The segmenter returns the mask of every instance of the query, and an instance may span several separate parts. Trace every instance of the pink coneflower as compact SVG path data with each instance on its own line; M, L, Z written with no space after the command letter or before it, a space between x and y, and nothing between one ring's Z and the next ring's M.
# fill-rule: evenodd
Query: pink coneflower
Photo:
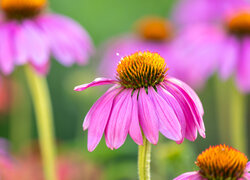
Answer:
M175 19L182 25L183 29L178 38L176 38L171 51L173 51L171 58L173 58L176 63L182 65L181 69L184 73L184 78L186 74L195 74L192 81L196 81L197 76L199 80L199 74L203 77L208 78L217 68L222 79L226 79L235 74L236 76L236 82L239 89L244 92L250 92L250 5L249 1L239 0L223 0L219 1L211 0L183 0L177 7L175 13ZM188 50L179 51L186 45ZM207 71L202 70L207 68ZM195 72L202 72L196 74Z
M219 145L211 147L200 154L197 158L196 164L199 168L199 171L185 173L174 179L175 180L204 180L221 179L226 180L224 179L246 180L250 179L250 162L248 162L248 159L244 154L237 150L231 147L224 145Z
M122 57L130 55L131 52L140 51L147 51L156 52L160 54L163 58L167 58L168 45L174 35L173 30L173 25L167 19L156 16L147 16L138 20L135 24L134 32L125 35L121 35L113 38L103 45L102 52L101 56L102 56L99 70L98 74L113 78L115 73L115 69L118 63Z
M81 91L94 86L113 84L113 86L95 103L86 116L83 125L84 130L88 129L88 150L93 151L98 144L102 137L103 133L105 134L106 143L109 148L116 149L120 147L124 142L129 133L131 137L138 145L143 145L143 135L152 144L157 144L159 131L169 139L173 140L180 143L186 138L193 141L197 138L197 129L201 136L205 138L205 130L202 118L203 114L203 108L199 99L193 90L186 84L174 78L168 77L166 73L167 71L165 60L158 54L147 51L145 52L137 52L132 55L123 57L119 63L116 70L116 79L98 78L88 84L84 84L76 87L75 91Z
M46 74L49 68L49 60L52 53L57 60L62 64L66 66L71 66L74 62L82 65L86 63L89 56L93 50L92 43L88 34L81 26L69 18L61 15L44 12L47 2L46 0L1 0L0 5L2 11L0 25L0 38L1 42L0 47L0 69L4 74L8 74L12 72L15 65L21 65L29 63L36 69L38 73Z

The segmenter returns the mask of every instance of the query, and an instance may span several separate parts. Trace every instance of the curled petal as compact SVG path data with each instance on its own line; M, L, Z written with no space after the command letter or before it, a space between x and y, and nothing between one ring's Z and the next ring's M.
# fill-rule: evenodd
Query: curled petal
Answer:
M177 143L182 143L184 139L185 135L185 128L182 127L186 127L186 121L185 116L181 107L179 103L171 93L169 92L164 88L157 88L157 91L160 96L172 107L181 125L182 129L182 139Z
M95 80L90 83L77 86L73 89L76 91L82 91L90 87L98 86L103 85L113 84L117 82L116 80L104 78L96 78Z
M183 82L180 81L173 78L169 78L166 82L170 85L170 84L178 89L178 90L186 100L191 111L195 121L194 121L196 125L201 136L205 138L205 128L204 123L202 117L204 113L204 111L201 103L198 97L194 91L187 85Z
M173 109L161 96L157 94L153 87L148 87L148 93L150 97L154 104L155 109L158 116L159 122L159 129L162 134L168 138L175 141L180 141L182 138L181 127L177 117ZM163 87L159 86L158 85L158 89Z
M168 92L170 92L175 98L178 102L181 107L185 117L186 126L182 127L185 131L185 138L189 139L190 141L194 141L197 137L197 123L195 123L196 120L194 116L188 103L188 102L180 91L179 89L174 86L170 86L169 84L163 83L162 83ZM183 123L182 124L183 126Z

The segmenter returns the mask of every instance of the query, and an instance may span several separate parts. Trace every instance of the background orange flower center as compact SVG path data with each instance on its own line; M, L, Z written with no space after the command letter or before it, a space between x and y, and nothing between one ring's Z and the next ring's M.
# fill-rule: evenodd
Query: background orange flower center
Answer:
M212 147L211 147L200 154L197 159L196 164L200 169L199 173L205 178L209 180L226 179L231 180L240 178L243 174L248 160L247 158L244 154L237 150L233 148L229 147L225 145L220 145Z
M240 36L245 35L250 35L250 11L242 11L240 12L239 12L230 17L227 22L227 28L229 31L229 32Z
M136 29L138 33L142 38L146 40L159 41L169 40L172 36L172 28L171 23L166 20L166 19L158 17L147 17L138 21L137 26L136 24Z
M2 9L5 13L6 17L10 19L18 19L18 20L26 18L30 18L35 16L41 12L41 10L43 10L46 5L47 1L45 0L1 0L0 4Z

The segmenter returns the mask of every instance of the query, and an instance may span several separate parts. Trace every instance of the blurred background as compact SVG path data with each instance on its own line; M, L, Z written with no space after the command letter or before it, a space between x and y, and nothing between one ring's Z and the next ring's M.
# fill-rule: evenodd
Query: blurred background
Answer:
M89 82L98 76L97 69L100 62L100 54L95 55L91 58L88 65L83 67L75 65L71 68L67 68L61 65L56 61L52 61L51 70L47 77L52 100L54 115L54 119L59 159L62 168L62 172L69 172L76 169L81 169L82 177L76 175L76 179L97 180L133 180L137 179L137 145L128 137L124 145L120 148L113 151L107 148L103 138L101 142L93 152L87 152L87 132L82 132L82 125L84 117L90 108L106 89L101 87L92 88L80 93L72 90L77 85ZM98 52L103 43L112 37L132 31L135 21L146 15L158 15L164 18L170 16L175 1L171 0L125 0L107 0L103 1L99 0L50 0L50 9L54 12L66 15L79 22L89 33L93 40ZM213 81L215 77L211 77L204 87L197 91L205 109L204 120L207 138L203 140L200 136L195 142L185 140L184 143L179 145L161 136L158 146L152 146L152 179L156 180L167 179L171 179L179 175L184 172L195 170L196 168L194 163L198 154L211 145L222 143L219 138L219 130L217 124L218 112L217 112L215 87ZM34 112L31 102L31 98L28 92L26 83L21 68L17 68L17 70L10 76L7 85L8 89L6 93L12 104L8 105L7 109L3 108L0 115L0 137L5 138L9 141L9 146L13 155L18 159L24 159L26 167L33 167L36 161L39 165L39 151L37 147L37 133ZM32 138L32 142L27 139L22 139L24 134L31 134ZM249 96L246 96L248 105L249 111ZM30 123L32 127L27 127Z

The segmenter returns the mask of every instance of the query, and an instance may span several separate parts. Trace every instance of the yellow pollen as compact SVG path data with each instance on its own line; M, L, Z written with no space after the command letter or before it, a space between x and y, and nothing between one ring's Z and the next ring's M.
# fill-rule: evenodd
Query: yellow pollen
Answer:
M247 157L242 153L239 151L231 147L224 145L219 145L211 147L200 154L197 159L196 164L200 169L199 173L205 178L209 180L219 180L223 179L232 180L236 180L242 176L246 167L246 165L248 161Z
M173 30L172 29L171 23L166 20L166 19L158 17L147 17L138 21L137 26L137 31L140 36L144 39L147 40L158 41L162 41L171 39Z
M20 20L21 19L33 17L40 13L41 10L46 6L47 0L1 0L0 3L0 5L3 11L4 11L7 18Z
M129 56L126 56L122 58L117 67L117 78L120 82L120 84L126 88L131 88L135 89L143 87L147 88L149 86L153 86L153 87L157 84L163 81L166 75L166 71L167 71L165 60L157 53L152 53L148 51L144 52L139 51Z
M242 11L235 14L228 19L226 25L229 32L240 36L245 35L250 35L250 11Z

